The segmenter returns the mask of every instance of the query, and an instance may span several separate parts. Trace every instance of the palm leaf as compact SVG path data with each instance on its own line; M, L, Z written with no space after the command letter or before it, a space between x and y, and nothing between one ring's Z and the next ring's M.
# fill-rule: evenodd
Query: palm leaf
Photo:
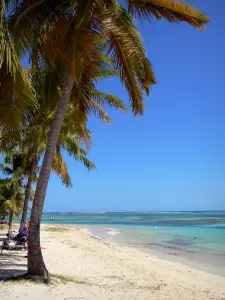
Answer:
M137 17L142 20L146 18L149 19L152 17L154 17L159 20L163 18L167 19L170 22L176 22L174 23L182 22L186 22L192 26L200 28L204 28L204 24L209 23L209 18L193 7L187 3L176 0L128 0L129 11L132 15Z
M115 68L119 70L121 78L130 96L130 99L134 115L143 113L143 98L144 100L142 89L144 88L148 94L150 85L155 83L155 77L151 65L145 55L145 50L141 42L137 29L134 25L130 16L125 9L118 5L114 10L110 10L108 20L106 19L104 23L104 31L108 38L107 51L115 65Z
M83 164L89 171L91 170L95 170L96 168L95 164L93 163L89 160L88 160L86 156L82 155L80 155L78 160L83 163Z
M5 70L7 74L8 72L15 75L15 73L19 67L20 66L19 61L13 47L10 39L10 35L5 15L5 8L4 1L2 0L0 2L0 71L2 68L2 66Z
M22 123L20 122L28 112L30 108L35 102L33 95L24 78L22 72L22 68L20 64L11 41L10 35L8 27L5 16L5 8L4 1L1 0L0 5L0 127L4 127L17 126ZM4 134L4 129L2 134Z
M96 117L103 121L107 124L111 122L111 118L109 117L107 113L100 104L94 101L90 98L87 98L87 100L85 103L84 101L80 103L80 106L81 109L84 113L91 114ZM83 107L81 107L82 104Z
M62 147L69 155L74 157L74 159L78 161L83 163L85 167L89 170L95 169L95 167L94 163L93 163L87 159L87 155L88 153L86 149L82 147L81 148L81 144L84 144L85 147L91 141L90 132L86 129L80 134L72 134L69 132L67 132L65 128L61 132L61 136L60 141L58 147L60 148Z
M122 100L115 96L111 94L110 94L95 90L91 90L89 94L92 99L93 100L97 103L101 105L106 105L106 104L110 106L111 107L122 110L124 113L128 110L127 109Z
M36 100L29 85L25 80L21 71L17 70L14 75L10 73L3 67L0 71L0 126L5 127L5 126L10 127L17 127L22 124L22 121L30 117L31 112L36 106Z
M71 187L72 186L71 179L69 175L66 163L63 158L60 152L60 147L57 147L57 149L53 158L52 170L62 179L62 183L67 187Z

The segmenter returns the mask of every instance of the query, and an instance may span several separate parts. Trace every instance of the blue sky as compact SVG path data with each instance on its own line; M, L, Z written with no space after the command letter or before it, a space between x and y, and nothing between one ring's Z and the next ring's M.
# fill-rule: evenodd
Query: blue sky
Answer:
M224 58L225 48L224 14L225 0L217 0L215 5L214 1L198 0L191 2L211 17L211 23L207 26L207 30L202 32L184 24L172 25L165 21L140 24L140 29L147 52L148 57L152 63L159 83L154 86L150 97L146 99L144 117L133 118L130 112L127 116L119 112L108 110L114 122L107 126L92 118L89 122L89 127L93 132L94 143L90 153L90 158L97 166L97 171L88 172L71 158L66 157L73 183L73 188L67 190L55 175L51 175L44 211L84 211L88 212L150 210L196 210L225 209L225 62ZM127 103L128 97L124 89L115 78L100 85L101 89L110 93L114 93Z

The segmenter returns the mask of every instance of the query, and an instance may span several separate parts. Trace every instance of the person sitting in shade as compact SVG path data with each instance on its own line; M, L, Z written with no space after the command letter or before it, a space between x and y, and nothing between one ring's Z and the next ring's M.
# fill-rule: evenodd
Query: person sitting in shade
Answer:
M20 227L19 232L16 237L17 240L19 240L24 237L26 237L27 239L28 235L28 223L22 223Z

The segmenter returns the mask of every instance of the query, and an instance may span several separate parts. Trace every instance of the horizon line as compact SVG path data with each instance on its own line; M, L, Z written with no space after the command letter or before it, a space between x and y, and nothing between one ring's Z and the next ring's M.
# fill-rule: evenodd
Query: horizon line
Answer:
M225 212L225 209L220 209L222 210L154 210L150 211L146 210L140 211L139 210L135 211L102 211L104 212L98 211L87 212L83 211L69 211L65 212L61 211L44 211L43 213L47 214L48 213L75 213L90 214L94 213L98 214L115 213L143 213L166 212L202 212Z

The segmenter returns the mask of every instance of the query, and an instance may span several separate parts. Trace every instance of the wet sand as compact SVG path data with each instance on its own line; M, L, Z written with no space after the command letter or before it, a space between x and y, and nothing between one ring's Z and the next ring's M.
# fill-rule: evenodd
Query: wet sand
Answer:
M104 227L95 227L93 226L89 228L89 231L98 236L106 240L110 240L120 245L136 248L147 253L152 254L157 257L162 259L177 263L178 262L187 266L200 270L218 275L225 277L225 255L200 251L197 249L190 248L182 242L179 238L172 243L165 243L148 239L144 243L136 239L137 235L132 236L132 230L122 230L122 232L117 229Z

